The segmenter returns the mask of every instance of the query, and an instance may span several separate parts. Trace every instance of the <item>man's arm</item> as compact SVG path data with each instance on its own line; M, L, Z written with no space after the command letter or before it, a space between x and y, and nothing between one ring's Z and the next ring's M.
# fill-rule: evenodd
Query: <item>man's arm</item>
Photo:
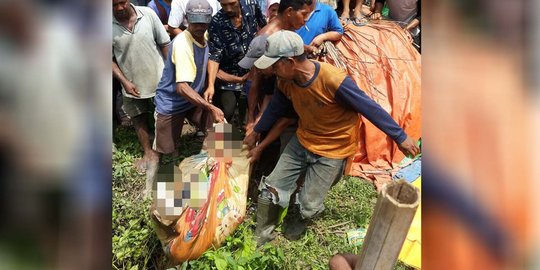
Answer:
M353 110L359 113L366 118L378 128L393 139L398 145L401 151L406 155L410 155L415 156L419 153L419 149L415 141L408 136L404 131L382 107L368 96L359 88L348 75L341 84L336 92L335 97L336 102L345 107Z
M280 136L286 128L295 123L297 119L283 117L278 120L272 127L265 138L261 142L248 152L247 157L250 158L250 164L258 160L259 160L261 154L263 150L267 148L270 144L280 137Z
M188 101L196 106L201 107L211 112L213 116L215 121L220 122L224 122L224 113L218 108L212 104L208 102L203 98L194 90L190 86L187 82L180 82L176 84L176 92L180 95L187 99Z
M153 32L153 36L154 40L159 47L163 55L163 58L166 59L168 50L167 49L171 41L170 37L166 29L162 24L159 18L155 13L151 13L150 16L152 22Z
M183 32L183 29L182 29L178 27L173 27L170 25L168 25L168 32L171 37L174 37Z
M268 107L264 112L261 118L250 134L244 139L244 143L247 144L250 149L253 148L261 133L269 131L274 124L278 119L282 117L288 112L290 112L293 106L290 100L288 100L282 92L278 90L276 90Z
M255 1L254 5L255 7L254 13L255 21L256 21L260 31L267 23L266 18L257 2Z
M255 123L255 113L261 92L261 84L262 74L256 68L252 68L255 70L251 79L251 84L249 89L248 98L248 114L246 126L246 134L250 135L249 134L252 130Z
M182 32L185 28L183 24L185 17L184 2L182 1L176 0L171 3L171 9L168 20L168 33L172 36L170 37L174 37Z
M168 49L169 45L171 42L169 34L167 32L166 28L164 28L159 18L155 13L150 13L150 17L152 21L153 32L153 36L154 40L159 47L164 59L166 60L168 56Z
M342 35L343 34L336 31L330 31L316 36L310 44L310 46L314 46L317 47L321 45L325 41L329 41L336 42L340 40L341 40Z
M122 85L124 89L128 94L138 97L140 96L140 94L137 88L132 82L127 79L119 67L117 63L115 58L113 58L112 65L113 74L114 78L118 79Z
M208 68L207 66L208 72L208 81L207 79L208 84L207 88L204 93L203 96L206 101L211 103L215 92L215 88L214 86L219 67L219 63L212 60L208 60Z
M167 60L169 48L169 44L171 43L167 43L166 45L160 45L160 49L163 56L164 60Z
M328 18L325 32L315 37L309 45L312 46L318 47L326 41L336 42L341 40L342 35L344 31L343 27L337 15L337 13L330 9L329 12L324 13Z

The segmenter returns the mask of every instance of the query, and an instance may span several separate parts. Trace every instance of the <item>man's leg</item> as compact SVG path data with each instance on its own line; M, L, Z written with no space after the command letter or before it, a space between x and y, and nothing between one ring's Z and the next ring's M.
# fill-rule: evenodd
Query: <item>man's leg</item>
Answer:
M195 107L188 112L186 117L187 117L190 123L196 127L198 131L202 131L206 135L208 130L212 127L214 120L211 114L206 110L200 107Z
M135 166L137 170L141 173L145 172L147 168L149 163L154 163L159 161L159 157L156 152L152 150L150 139L151 137L148 126L148 114L151 110L151 99L135 99L123 96L123 108L132 120L138 139L144 151L144 155L142 159L136 161Z
M299 238L305 231L308 220L312 218L323 211L324 207L323 203L333 183L343 175L343 169L346 159L333 159L322 157L312 153L308 153L307 158L308 166L306 172L304 185L298 194L296 202L289 209L284 225L284 234L288 239L295 240Z
M259 246L273 239L274 237L273 232L276 226L278 220L280 207L288 207L290 195L296 188L296 182L300 174L305 170L307 165L306 160L306 154L305 150L300 144L295 136L293 136L280 158L275 168L270 175L262 180L259 187L260 193L258 200L257 215L257 227L255 233L257 240Z
M178 155L177 144L181 136L181 131L184 123L185 113L183 113L172 115L163 115L157 112L154 113L155 123L155 136L153 144L153 149L159 154L157 162L152 164L151 169L147 172L146 187L146 194L150 196L154 181L157 176L159 161L159 157L163 154L171 154L174 156Z
M232 91L220 89L216 89L218 105L217 103L216 105L222 110L227 121L227 122L231 123L237 104L237 95L236 91ZM241 92L238 92L238 96L239 94Z
M260 184L262 176L269 176L276 166L280 156L280 141L281 140L277 139L264 149L259 160L255 162L252 166L252 170L249 181L248 190L248 196L252 201L256 203L258 198L258 188ZM261 141L265 138L267 134L261 134Z

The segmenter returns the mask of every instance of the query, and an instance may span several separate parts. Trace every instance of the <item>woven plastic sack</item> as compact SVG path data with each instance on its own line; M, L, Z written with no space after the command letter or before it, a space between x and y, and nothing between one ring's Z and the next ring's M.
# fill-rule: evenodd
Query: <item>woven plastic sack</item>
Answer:
M389 21L370 21L366 25L360 26L349 24L345 25L343 38L335 46L327 41L323 50L327 52L320 60L331 64L346 71L363 91L383 107L404 130L410 136L418 140L421 136L421 56L411 43L411 36L397 24ZM346 173L352 175L372 179L377 187L381 188L384 183L391 182L392 170L398 169L398 164L404 157L392 140L362 116L358 125L359 131L357 153L349 160Z
M249 162L246 156L248 150L244 148L236 151L235 155L226 159L211 157L207 151L184 159L177 168L174 181L158 180L156 186L156 197L152 214L157 226L156 232L162 243L166 254L177 264L189 260L197 259L207 250L212 247L219 247L228 235L232 233L243 220L246 215ZM231 142L227 140L215 144L220 148L230 147Z

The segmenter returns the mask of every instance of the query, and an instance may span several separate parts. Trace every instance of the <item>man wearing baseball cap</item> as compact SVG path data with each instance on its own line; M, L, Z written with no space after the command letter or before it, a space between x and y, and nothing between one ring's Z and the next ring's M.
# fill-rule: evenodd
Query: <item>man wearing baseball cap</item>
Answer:
M300 35L290 31L280 31L268 36L265 52L254 64L259 69L271 68L278 77L277 88L268 107L251 134L246 137L244 141L249 147L253 147L260 134L269 130L272 126L290 107L294 107L299 117L299 128L287 145L272 173L261 182L258 201L256 234L260 245L273 239L273 231L279 216L279 208L290 206L284 222L284 237L294 240L300 238L306 229L307 221L323 211L324 207L323 202L331 186L341 178L346 160L355 153L358 133L358 114L361 114L396 142L399 148L405 155L414 156L420 152L414 139L410 138L382 107L366 95L345 72L329 64L308 60L304 51L304 45ZM295 190L298 177L305 172L305 182L293 205L289 206L289 198Z
M211 124L211 120L222 123L224 119L223 113L220 109L205 100L201 95L203 93L206 80L208 57L209 53L205 34L212 16L212 8L206 0L189 0L186 7L186 16L189 23L188 28L173 39L172 46L164 68L162 77L157 88L155 100L155 126L156 130L153 149L160 154L178 154L177 144L179 140L185 117L191 118L192 122L199 124L199 129L206 130ZM210 113L213 119L208 119L205 113Z

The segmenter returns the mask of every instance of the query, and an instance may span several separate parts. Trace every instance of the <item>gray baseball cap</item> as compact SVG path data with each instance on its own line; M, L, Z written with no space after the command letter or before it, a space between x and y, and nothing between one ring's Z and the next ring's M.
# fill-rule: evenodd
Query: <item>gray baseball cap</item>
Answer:
M256 37L250 42L249 48L244 57L238 64L241 67L245 69L251 69L257 59L264 55L265 50L266 46L266 42L268 37L268 35L261 35Z
M209 3L205 0L189 0L186 6L186 15L188 23L210 23L212 16L213 10Z
M304 44L302 38L296 33L291 31L285 30L281 30L270 35L267 39L266 49L265 50L264 55L254 62L255 66L260 69L265 69L269 67L279 60L282 57L292 57L302 55L304 52Z

